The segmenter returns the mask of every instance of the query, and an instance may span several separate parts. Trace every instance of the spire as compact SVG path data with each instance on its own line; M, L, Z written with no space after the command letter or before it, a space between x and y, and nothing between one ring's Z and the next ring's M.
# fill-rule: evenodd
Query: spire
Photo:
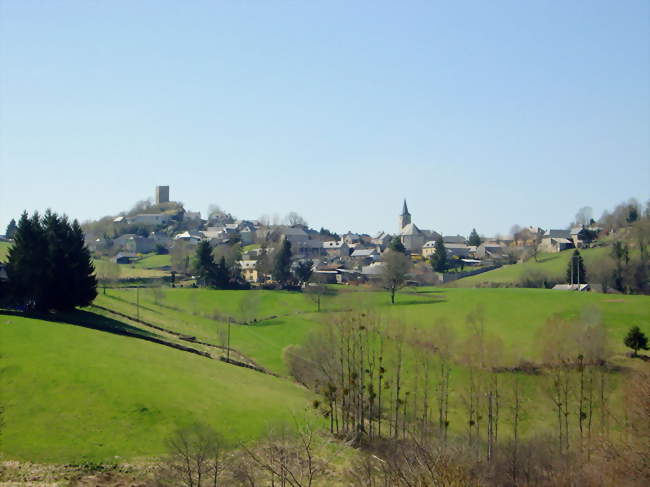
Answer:
M404 199L402 214L403 215L407 215L409 214L407 206L406 199Z

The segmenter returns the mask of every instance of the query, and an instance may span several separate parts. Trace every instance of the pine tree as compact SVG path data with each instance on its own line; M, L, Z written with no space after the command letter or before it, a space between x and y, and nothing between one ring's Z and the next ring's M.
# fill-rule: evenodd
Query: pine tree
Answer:
M225 256L222 256L218 263L215 267L214 274L214 287L221 289L228 289L230 286L231 278L230 274L229 269L226 262Z
M396 252L400 252L406 255L408 253L399 236L395 236L390 242L388 246L389 249Z
M200 286L214 286L215 282L215 265L212 254L212 249L208 241L203 241L198 244L196 251L196 259L195 270L198 276L197 280Z
M471 246L477 246L481 245L482 241L475 228L474 228L470 234L468 238L468 244Z
M295 270L295 276L299 283L303 283L307 282L310 278L312 274L313 262L312 260L307 260L298 264Z
M632 354L636 357L638 353L638 350L648 350L648 339L646 335L642 332L638 326L633 326L629 331L624 340L624 344L629 348L633 349L634 353Z
M9 290L14 301L28 308L43 311L69 311L78 306L88 306L97 295L97 283L90 255L85 245L83 231L76 220L71 225L66 216L60 217L48 210L42 219L36 212L30 219L26 212L21 216L14 238L14 244L10 250L7 269L9 280Z
M5 233L5 237L8 239L12 239L15 234L17 229L17 225L15 219L11 219L11 220L6 229Z
M285 239L276 253L274 257L274 263L272 273L272 278L282 286L286 286L291 277L290 267L291 263L291 243Z
M567 280L570 284L583 284L587 283L587 277L583 259L578 250L576 249L570 259L568 263L566 272Z
M446 248L443 241L442 237L438 237L435 243L435 253L431 257L431 264L434 271L439 272L443 272L447 270L449 266Z

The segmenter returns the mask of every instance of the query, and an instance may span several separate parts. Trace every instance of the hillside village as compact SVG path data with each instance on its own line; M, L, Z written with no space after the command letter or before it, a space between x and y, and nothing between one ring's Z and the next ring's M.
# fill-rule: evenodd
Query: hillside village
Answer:
M208 241L216 255L226 254L230 265L235 265L243 280L254 286L264 285L272 281L270 270L264 266L263 260L274 252L282 241L291 243L292 268L303 262L311 266L314 278L324 283L348 284L365 282L380 278L383 268L382 255L389 247L401 244L414 265L410 282L414 284L432 284L445 282L491 270L503 265L524 261L540 252L555 253L574 248L583 249L598 245L598 238L609 233L593 220L565 229L547 229L531 226L519 229L509 236L484 237L475 233L467 237L459 235L443 235L435 230L418 228L405 200L396 218L395 232L380 231L374 236L349 231L341 236L322 228L318 231L309 227L298 214L290 214L285 224L272 224L267 221L239 219L218 209L203 219L200 212L187 210L179 203L170 200L170 186L157 186L154 203L142 202L129 212L84 225L87 244L96 256L107 258L119 264L132 264L148 254L171 254L170 265L164 268L182 275L191 273L190 260L199 242ZM447 268L442 272L433 272L429 261L436 253L436 241L441 239L447 256Z

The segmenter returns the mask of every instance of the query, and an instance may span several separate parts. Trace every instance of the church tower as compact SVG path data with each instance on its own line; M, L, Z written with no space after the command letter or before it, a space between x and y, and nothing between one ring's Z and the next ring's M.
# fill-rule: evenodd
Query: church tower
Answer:
M411 223L411 215L408 211L406 201L404 198L403 209L401 214L399 217L399 231L401 232L402 229L407 225Z

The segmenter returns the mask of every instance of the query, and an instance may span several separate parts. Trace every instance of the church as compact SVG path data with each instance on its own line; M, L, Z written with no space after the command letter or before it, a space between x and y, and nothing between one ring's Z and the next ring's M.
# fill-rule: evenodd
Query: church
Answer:
M440 235L438 232L430 230L419 229L411 220L411 215L408 210L406 200L404 199L402 212L399 217L399 232L398 234L402 243L407 250L412 253L421 253L422 249L426 242L436 240Z
M404 200L402 212L399 218L399 235L402 243L409 252L416 253L420 253L427 239L427 234L419 229L411 220L411 215L408 210L406 200Z

